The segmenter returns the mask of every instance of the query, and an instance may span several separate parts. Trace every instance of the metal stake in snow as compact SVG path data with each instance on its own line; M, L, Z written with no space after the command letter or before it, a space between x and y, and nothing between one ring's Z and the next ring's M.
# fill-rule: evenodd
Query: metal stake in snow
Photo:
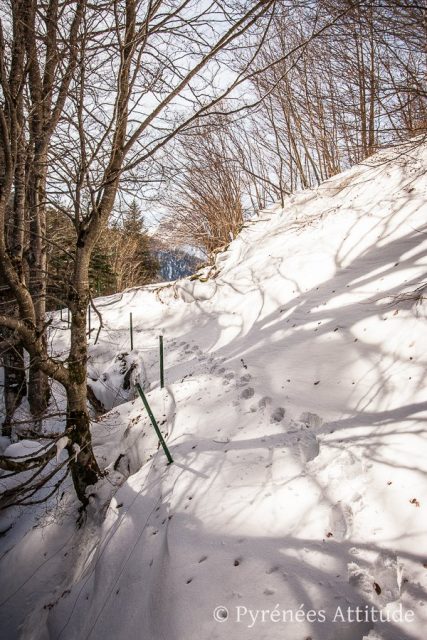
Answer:
M164 386L164 360L163 341L163 337L161 334L159 337L159 344L160 364L160 387L163 388Z
M131 352L133 349L133 326L132 313L131 311L129 315L130 331L130 342Z
M168 464L174 463L171 455L162 435L149 405L145 395L139 383L136 383L136 387L139 394L141 398L155 430L159 440L163 448L165 454L168 460Z

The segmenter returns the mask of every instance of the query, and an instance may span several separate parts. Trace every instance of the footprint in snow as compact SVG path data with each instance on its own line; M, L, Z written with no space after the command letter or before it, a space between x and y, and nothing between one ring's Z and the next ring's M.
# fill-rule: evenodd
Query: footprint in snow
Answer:
M260 409L264 409L272 402L272 398L268 396L264 396L259 400L258 405Z
M249 383L252 377L250 374L245 374L239 378L238 383L237 381L238 386L244 386L248 383Z
M315 413L309 412L303 412L300 417L300 421L304 423L306 425L310 427L317 428L321 427L323 423L323 421L321 417Z
M333 534L334 539L340 541L349 537L352 531L353 517L353 513L352 509L349 505L338 501L332 508L329 520L329 526L330 530Z
M319 442L317 438L313 435L313 437L306 439L302 447L301 453L306 462L309 462L316 458L319 454L320 450Z
M241 395L240 397L244 399L248 399L254 396L254 389L251 387L247 387L249 388L245 388L241 393Z
M360 478L364 472L364 466L361 460L354 454L350 451L344 450L336 456L328 468L329 483L334 483L340 486L344 480L346 484L350 481Z
M310 462L318 456L320 451L319 442L314 433L303 428L297 432L292 431L292 443L297 451L302 462Z
M269 575L278 571L279 569L279 567L278 566L274 566L266 570L266 574Z
M383 551L377 555L376 561L370 566L362 566L354 562L348 563L348 576L349 582L361 595L380 608L399 599L401 593L402 579L402 567L398 562L396 555L387 551Z
M271 415L271 420L270 418L271 423L280 422L283 420L286 412L284 408L282 407L277 407Z

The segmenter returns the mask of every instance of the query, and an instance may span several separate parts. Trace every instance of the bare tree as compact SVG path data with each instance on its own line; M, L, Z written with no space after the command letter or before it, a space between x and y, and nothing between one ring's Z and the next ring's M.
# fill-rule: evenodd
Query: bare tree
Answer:
M86 311L90 299L89 282L90 257L103 226L107 224L119 189L130 181L148 179L151 159L179 132L202 115L242 80L242 76L213 90L221 56L227 56L244 34L252 30L254 55L265 30L264 15L275 6L273 0L201 3L191 0L122 0L111 0L100 4L51 0L47 2L13 2L5 12L5 20L23 24L24 33L16 29L9 42L2 35L0 81L2 92L0 111L0 137L4 152L4 167L0 190L0 261L3 280L12 291L19 309L19 319L8 312L0 314L0 325L11 330L24 346L37 370L62 384L66 391L68 405L66 431L71 471L76 492L83 504L87 503L86 487L98 481L100 471L92 449L86 395L86 366L87 356ZM70 350L65 363L50 356L46 343L45 296L45 245L47 241L44 209L47 202L53 203L74 225L76 240L73 253L73 265L67 286L67 305L71 311ZM25 281L20 259L15 261L6 242L6 206L16 189L21 146L17 142L24 134L27 148L25 214L29 221L31 257L29 282ZM24 60L15 90L11 85L15 49ZM25 101L23 112L23 135L16 106L20 97ZM194 105L189 114L186 104Z
M101 476L92 450L86 394L86 368L87 356L86 313L90 298L89 272L92 252L108 223L119 192L152 185L160 165L168 163L168 145L179 136L187 135L204 118L203 127L225 112L236 121L251 108L257 109L252 124L233 129L232 139L196 149L198 180L184 175L180 184L192 190L192 198L179 198L183 210L205 212L207 221L202 231L206 251L210 250L209 235L215 245L238 230L243 215L242 198L244 188L259 205L301 187L310 186L401 135L402 124L410 134L425 128L425 19L421 3L362 0L319 0L279 3L274 0L230 0L201 3L197 0L107 0L99 4L82 0L16 0L1 7L0 50L0 268L7 303L0 312L0 326L4 332L1 347L23 362L22 346L28 355L31 370L29 396L35 417L41 417L48 401L47 382L49 377L64 385L68 402L66 432L72 477L80 501L87 503L86 489ZM51 356L46 339L46 248L54 240L46 225L46 206L52 206L70 221L74 242L69 254L70 267L60 302L71 310L70 351L65 361ZM187 153L187 170L195 169ZM226 82L220 72L227 68ZM228 99L238 97L238 106Z
M169 213L161 224L162 232L175 243L186 244L198 247L208 256L216 249L229 243L239 232L243 223L243 214L241 172L236 162L231 158L227 144L228 132L220 121L213 125L198 128L182 138L180 146L176 150L176 154L179 158L179 165L172 178L173 186L166 194L164 201Z
M253 85L260 105L239 128L234 130L236 150L245 180L250 182L251 193L256 194L254 210L274 199L283 201L284 195L296 189L314 185L347 167L363 160L379 148L426 132L426 81L427 77L425 3L387 2L379 4L369 0L362 2L320 0L275 16L271 36L260 57L266 70L253 78ZM321 32L314 25L325 20L321 11L328 13L329 27Z

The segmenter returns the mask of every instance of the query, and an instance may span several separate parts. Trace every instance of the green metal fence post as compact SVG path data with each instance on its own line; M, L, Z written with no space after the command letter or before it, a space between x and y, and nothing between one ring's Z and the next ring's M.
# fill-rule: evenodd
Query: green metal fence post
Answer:
M133 349L133 326L132 313L131 311L129 315L130 327L130 340L131 352Z
M163 341L163 337L161 334L159 337L159 342L160 362L160 387L164 389L164 356Z
M149 405L145 395L139 383L136 383L136 387L139 394L141 398L155 430L159 440L163 448L165 454L168 460L168 464L174 463L168 448L158 426L158 425Z

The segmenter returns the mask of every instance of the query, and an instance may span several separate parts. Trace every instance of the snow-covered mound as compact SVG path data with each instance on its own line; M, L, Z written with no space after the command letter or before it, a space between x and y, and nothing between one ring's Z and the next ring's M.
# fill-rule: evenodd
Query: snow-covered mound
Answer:
M95 451L110 473L94 492L91 512L83 529L73 529L74 510L58 507L59 514L1 546L9 551L1 559L2 604L0 622L8 638L54 639L175 640L201 639L336 640L423 638L427 622L427 537L426 348L427 340L425 291L427 258L426 194L427 146L384 152L313 189L290 196L283 207L275 206L250 223L200 279L141 289L97 301L105 325L95 346L95 330L91 340L90 383L106 408L115 407L93 424ZM166 436L175 464L168 466L133 387L137 378L144 384L151 406ZM159 389L157 334L164 334L166 389ZM54 339L57 353L67 350L67 332L63 324ZM104 506L109 483L123 484ZM134 318L133 352L129 343L129 312Z

